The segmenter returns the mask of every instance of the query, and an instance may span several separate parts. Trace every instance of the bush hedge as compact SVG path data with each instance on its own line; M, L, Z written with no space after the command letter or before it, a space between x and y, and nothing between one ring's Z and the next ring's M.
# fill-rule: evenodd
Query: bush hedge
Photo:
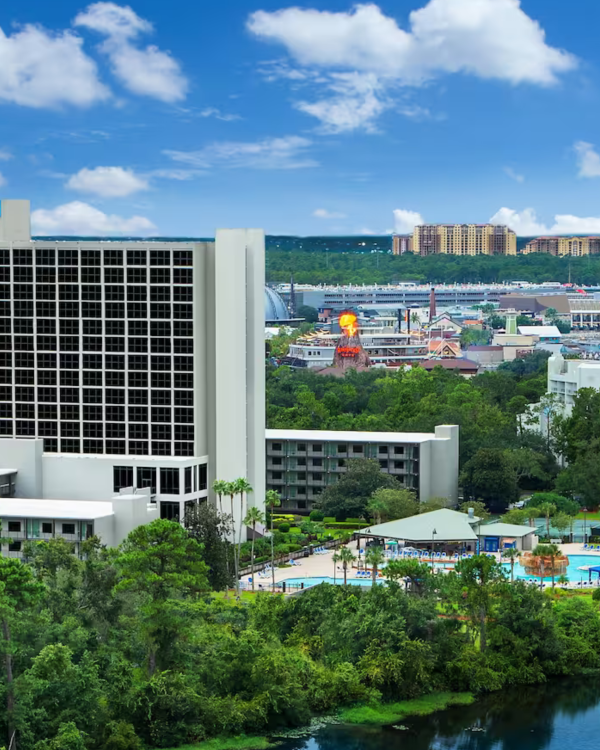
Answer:
M283 522L279 524L278 523L277 530L282 533L286 533L289 532L290 528L290 524L287 522Z
M311 512L309 516L310 521L317 523L323 522L325 519L323 512L319 510L316 509L312 511Z

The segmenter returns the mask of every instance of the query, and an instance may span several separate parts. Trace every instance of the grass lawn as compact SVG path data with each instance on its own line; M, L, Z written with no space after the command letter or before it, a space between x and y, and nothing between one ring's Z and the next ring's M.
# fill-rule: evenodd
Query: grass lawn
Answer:
M600 511L595 511L597 512L589 512L585 514L585 519L590 520L600 520ZM579 513L576 517L577 520L584 520L584 515L583 513Z
M396 723L411 715L425 716L453 705L469 705L475 701L474 696L470 693L435 693L420 698L393 703L375 703L342 710L339 715L342 721L352 724L384 725Z
M241 737L223 738L216 738L202 742L197 744L181 746L178 748L171 748L167 750L265 750L276 745L276 743L271 743L264 737L255 737L239 736Z
M226 600L225 596L225 592L212 592L212 598L216 599L229 601L232 604L236 604L235 591L230 589L229 594L229 598L230 599ZM256 595L254 592L254 594L250 591L240 591L241 601L252 601Z

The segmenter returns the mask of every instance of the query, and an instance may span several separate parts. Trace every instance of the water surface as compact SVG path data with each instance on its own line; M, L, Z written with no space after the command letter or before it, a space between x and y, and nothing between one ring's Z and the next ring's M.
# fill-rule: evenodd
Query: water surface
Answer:
M563 681L533 688L508 690L503 694L494 695L467 707L456 707L427 717L406 719L400 724L406 729L338 726L332 726L322 730L310 738L284 743L282 750L596 750L600 747L600 680L581 679L577 681Z

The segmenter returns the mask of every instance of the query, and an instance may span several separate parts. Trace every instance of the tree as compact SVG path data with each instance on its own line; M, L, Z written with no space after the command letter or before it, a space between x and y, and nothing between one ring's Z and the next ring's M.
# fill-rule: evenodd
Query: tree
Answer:
M518 495L516 472L511 461L502 450L487 448L482 448L466 463L460 476L460 481L463 486L465 494L474 500L481 498L490 509L498 511L506 509L507 505L515 501Z
M319 509L327 516L332 516L339 520L344 520L348 517L368 517L367 507L369 500L375 491L381 488L401 490L401 485L393 476L382 472L378 461L371 459L352 459L347 462L347 471L341 475L338 482L328 487L322 492L317 501Z
M248 511L244 519L244 524L247 526L251 526L253 532L251 546L251 566L252 588L253 592L255 589L254 562L254 552L256 529L256 524L258 523L265 524L265 517L261 510L255 506L248 509Z
M560 536L563 537L572 524L572 517L566 514L567 513L558 512L553 515L552 521L552 526L558 531Z
M242 538L242 532L244 524L243 520L245 517L245 499L249 493L253 491L253 490L249 482L244 478L239 478L233 481L235 493L240 496L240 521L238 537L237 558L238 566L236 576L236 591L238 598L240 594L240 579L239 575Z
M356 558L355 556L349 547L344 546L340 548L339 552L337 553L337 557L340 562L342 562L343 567L344 579L344 585L347 585L347 573L348 565L352 563Z
M556 507L553 503L545 502L538 506L539 513L544 516L546 520L546 534L549 539L550 537L550 516L556 511Z
M388 562L384 569L385 578L391 581L405 580L407 588L410 586L411 592L421 595L425 593L432 583L433 578L430 566L415 559L405 559L401 560L392 560Z
M318 322L319 318L319 314L317 309L311 306L307 305L303 305L298 308L297 313L299 317L303 318L309 323L314 323Z
M523 525L527 519L527 512L523 509L511 509L501 517L501 521L508 524Z
M376 585L378 568L382 565L385 560L385 556L381 547L377 546L372 546L367 549L365 556L365 561L367 564L372 566L372 577L373 585Z
M461 560L456 564L455 569L459 576L465 593L462 605L467 611L470 617L473 628L478 629L480 640L480 651L485 652L487 644L486 631L486 625L488 617L494 603L499 585L505 581L502 567L492 558L486 555L477 555L471 558Z
M521 557L521 552L515 548L506 548L502 553L502 557L509 560L511 567L511 583L514 583L514 568L516 560Z
M208 568L207 575L210 587L217 591L226 591L233 585L232 568L234 550L230 540L233 530L233 525L231 516L223 514L209 503L202 501L186 509L185 520L185 527L192 538L196 540L202 547L202 557Z
M120 572L119 591L131 591L139 596L139 608L142 627L147 645L148 673L151 678L159 664L165 669L169 650L185 628L185 617L188 609L184 602L197 599L208 587L207 567L202 558L202 547L179 523L158 519L149 524L140 526L133 530L120 547L120 553L115 562Z
M212 488L213 492L217 495L219 507L219 511L222 515L223 510L222 507L222 499L223 495L228 494L228 484L225 480L213 480Z
M524 509L525 515L529 521L529 526L534 527L535 525L534 520L540 516L540 512L538 508L535 507L528 504Z
M15 711L16 707L14 686L13 657L14 646L12 638L12 626L19 616L29 613L35 608L42 596L44 588L42 584L34 580L31 570L18 559L0 557L0 620L3 637L4 664L6 687L6 713L8 733L8 745L16 749L15 728Z
M552 589L555 589L556 559L561 556L560 548L555 544L538 544L533 551L532 556L538 559L538 563L540 568L540 587L542 587L544 575L547 571L545 570L544 561L545 558L549 558L550 562L552 585Z
M418 504L418 513L422 514L446 508L448 508L451 504L449 499L444 497L432 497L427 500L423 501Z
M517 422L519 434L523 434L523 423L522 419L524 414L528 413L529 407L529 401L524 395L516 395L507 403L507 411L515 416Z
M339 552L334 552L332 556L332 561L334 568L334 584L336 584L337 563L340 562L340 557L338 553Z
M273 518L274 507L281 507L281 500L279 494L274 490L268 490L265 496L266 504L269 508L270 524L271 559L272 587L273 593L275 589L275 575L274 552L274 541Z
M490 513L485 503L478 501L472 501L468 502L464 502L459 505L459 511L463 513L467 514L470 509L473 509L474 516L480 518L481 521L484 521L490 518Z
M376 524L393 520L409 517L418 514L419 505L415 493L409 490L405 489L396 490L392 489L380 488L373 493L367 504L367 513L374 515Z

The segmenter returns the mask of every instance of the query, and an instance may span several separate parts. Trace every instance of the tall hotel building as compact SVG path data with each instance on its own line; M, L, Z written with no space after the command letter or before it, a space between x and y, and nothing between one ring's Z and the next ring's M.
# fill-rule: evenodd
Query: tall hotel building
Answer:
M264 329L264 233L260 230L218 230L215 242L141 241L33 241L30 237L29 201L2 201L0 221L0 472L17 474L12 493L17 497L104 501L125 488L149 488L163 518L182 517L186 504L208 496L213 479L248 478L257 499L264 497L265 472Z
M486 224L457 224L453 225L420 225L415 227L412 238L412 245L409 249L414 253L420 255L442 254L463 255L516 255L516 234L506 226Z

